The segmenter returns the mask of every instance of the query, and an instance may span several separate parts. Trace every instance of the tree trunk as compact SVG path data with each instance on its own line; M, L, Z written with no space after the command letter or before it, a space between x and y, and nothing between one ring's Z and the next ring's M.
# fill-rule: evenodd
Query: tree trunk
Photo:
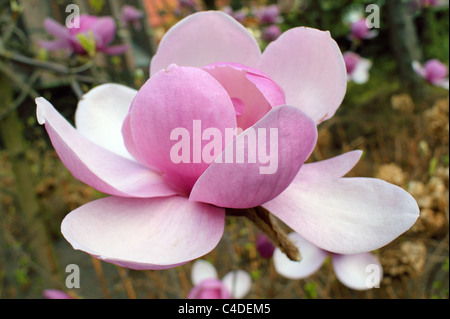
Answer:
M389 24L389 28L391 47L392 52L396 61L399 74L406 87L411 90L412 93L420 95L423 89L423 85L421 80L415 73L412 68L412 62L415 60L421 62L422 58L422 53L419 45L417 33L412 14L410 13L406 2L401 0L390 0L385 3L387 14L387 20Z

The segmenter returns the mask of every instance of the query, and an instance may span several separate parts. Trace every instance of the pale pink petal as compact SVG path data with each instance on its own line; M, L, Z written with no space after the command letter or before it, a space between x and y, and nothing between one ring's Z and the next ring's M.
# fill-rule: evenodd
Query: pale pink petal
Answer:
M297 107L318 123L332 117L341 103L345 95L347 82L347 74L343 56L336 42L331 38L330 33L310 28L300 27L288 30L275 41L268 45L261 58L257 68L269 76L284 89L286 96L286 103Z
M59 39L63 39L67 40L70 38L70 34L68 29L53 19L49 18L44 19L44 28L52 35L56 38Z
M97 48L101 49L104 48L114 40L115 35L116 31L116 27L114 19L111 17L100 17L95 19L95 22L90 26L90 30L94 35L96 42Z
M292 184L278 197L263 206L306 239L321 248L332 252L344 254L353 254L375 250L387 244L409 229L415 222L419 215L419 210L416 202L413 197L401 188L378 179L364 178L326 178L315 179L299 174Z
M44 124L54 147L64 165L72 173L74 177L100 191L111 195L137 197L169 196L175 194L173 190L167 186L159 175L155 173L135 162L118 155L94 143L85 137L66 121L54 108L50 103L43 98L36 99L37 107L37 118L40 124Z
M342 154L333 158L317 162L309 163L305 163L302 167L298 174L297 178L306 179L312 180L317 179L325 178L326 179L343 177L345 175L357 164L361 157L363 152L358 150L357 151L353 151Z
M191 280L193 285L197 285L201 283L203 280L210 279L218 279L217 271L216 270L214 266L209 262L205 260L201 260L199 259L194 262L192 266L191 273Z
M117 154L133 160L133 158L126 149L124 144L121 130L125 118L138 91L122 85L116 84L103 84L93 89L83 96L78 104L75 116L75 124L78 131L93 142Z
M199 67L218 62L231 62L238 63L252 67L256 65L261 54L260 49L256 41L250 33L237 21L225 13L216 11L206 11L193 14L184 19L171 28L165 35L159 45L158 50L151 63L151 75L152 75L174 63L183 66L190 66Z
M55 289L47 289L43 291L43 294L46 299L73 299L72 297L63 291Z
M227 287L230 293L232 298L240 299L245 297L250 291L252 283L252 279L248 272L241 270L236 270L228 273L224 276L222 280L223 284Z
M218 279L211 278L203 281L199 284L193 287L189 293L188 299L230 299L231 296L226 286Z
M120 55L124 53L128 50L129 50L129 46L127 45L113 45L115 46L111 46L101 49L101 51L108 55Z
M358 84L362 84L366 83L369 79L369 71L372 66L372 62L370 60L363 58L362 57L353 72L350 76L352 81Z
M426 76L426 71L422 64L419 64L421 63L417 61L413 61L412 64L411 63L413 69L420 77L425 78Z
M284 93L277 84L259 71L236 63L216 63L202 68L214 77L225 89L232 99L237 99L242 102L244 106L240 108L245 111L238 117L237 125L244 130L252 126L264 116L272 108L281 105L285 105Z
M66 49L70 51L72 50L72 48L70 42L64 39L57 39L59 40L51 41L39 41L39 45L44 48L50 51L52 51Z
M64 236L74 249L84 251L102 260L124 267L141 270L146 269L166 269L181 265L209 253L217 244L221 238L224 230L225 214L224 209L198 203L191 202L186 198L178 196L172 197L145 199L110 197L90 202L68 214L63 221L61 229Z
M161 71L153 76L140 90L135 100L131 111L130 126L135 147L147 166L157 168L164 173L164 178L178 189L181 193L188 194L197 179L206 169L212 161L206 161L202 149L211 142L206 138L202 140L205 129L213 128L222 135L212 140L221 144L215 156L218 156L225 146L225 128L236 129L236 116L232 101L223 87L208 73L198 68L186 67L180 67L173 65L166 71ZM179 157L179 152L182 156L187 155L186 161ZM176 145L185 145L184 149L178 149ZM186 133L190 135L184 137L181 133Z
M291 241L298 247L301 255L301 261L292 261L278 248L275 249L273 260L275 269L277 273L289 279L301 279L306 278L314 274L323 264L328 255L328 253L309 242L296 233L290 233L288 236Z
M310 118L293 106L280 106L273 109L262 119L253 126L239 135L209 167L200 177L191 192L190 199L228 208L246 208L258 206L278 196L291 182L304 162L310 155L315 145L317 138L317 132L315 124ZM264 154L264 145L258 146L259 141L266 141L265 154L269 155L265 160L260 154ZM254 137L254 142L245 142L250 137Z
M382 267L377 257L370 253L360 253L362 254L350 255L332 255L332 262L335 273L340 282L349 288L356 290L367 290L373 288L379 288L383 273Z

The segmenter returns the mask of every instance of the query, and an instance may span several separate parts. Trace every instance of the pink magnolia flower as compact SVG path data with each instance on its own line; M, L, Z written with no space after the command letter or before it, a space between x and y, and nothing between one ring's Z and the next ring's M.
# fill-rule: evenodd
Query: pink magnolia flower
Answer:
M64 292L60 290L54 289L46 289L48 290L44 290L43 294L46 299L73 299L71 296Z
M367 82L369 78L369 71L372 65L371 61L362 57L354 52L348 51L343 54L344 60L346 65L347 73L347 80L352 81L358 84L363 84Z
M292 233L288 235L295 244L301 250L302 258L300 262L291 261L278 247L275 250L273 258L275 270L281 275L289 279L303 279L312 275L319 270L329 255L331 257L333 268L337 277L340 282L349 288L356 290L367 290L372 288L379 287L382 277L382 267L377 257L373 254L368 252L359 254L345 255L330 253L320 248L309 242L297 233Z
M210 263L204 260L196 260L191 270L191 279L194 286L188 295L188 299L229 299L233 298L238 299L245 297L249 293L252 282L250 275L245 270L236 270L228 273L220 280L214 266Z
M248 15L248 9L246 8L245 7L236 11L233 11L233 10L230 6L226 6L222 8L222 11L226 13L231 16L239 22L242 23L244 23Z
M350 27L350 36L349 34L350 39L355 40L371 39L377 36L378 34L377 30L372 30L367 26L365 17L360 19L352 23Z
M263 39L269 42L276 40L282 33L281 29L278 25L274 24L275 25L271 25L263 29L262 36Z
M423 67L418 61L413 61L412 66L415 72L420 76L433 85L442 87L448 90L449 88L448 67L437 59L431 59L426 62Z
M71 54L74 53L82 55L88 54L88 53L80 41L80 36L86 38L87 41L95 41L95 47L96 51L105 53L111 55L118 55L123 53L129 48L125 45L119 45L109 46L114 39L116 31L116 26L113 17L99 17L82 14L79 18L79 27L74 26L69 29L50 18L46 18L44 22L44 27L51 35L55 37L55 40L51 41L41 41L39 45L51 51L65 49Z
M268 237L264 234L260 233L257 237L256 246L259 253L262 258L271 258L273 255L275 248L275 247Z
M133 6L129 5L124 5L122 8L121 12L121 16L120 18L122 25L127 26L131 24L137 30L141 30L142 28L142 23L141 21L144 17L144 13Z
M319 163L303 164L312 152L317 140L317 124L332 117L344 98L347 83L345 63L338 46L328 32L302 27L288 30L261 53L258 43L242 25L225 13L210 11L194 14L182 20L166 33L151 63L150 78L139 91L115 84L106 84L95 88L83 97L77 108L74 128L43 98L37 98L37 119L45 127L62 162L77 179L111 196L88 203L68 214L60 227L64 236L73 246L103 260L133 269L164 269L181 265L204 255L216 247L224 232L226 208L246 209L261 205L314 244L328 251L350 254L373 250L385 245L410 228L418 217L418 206L414 199L401 188L377 179L363 178L342 178L359 160L362 152L354 151ZM276 156L276 170L270 174L261 173L261 167L268 164L260 158L241 162L224 160L234 153L256 157L257 151L245 143L250 132L261 132L261 136L272 129L277 131ZM193 137L186 148L193 151L187 159L178 157L173 131L182 129L177 139ZM244 131L235 138L226 139L226 132L240 128ZM202 135L197 123L206 129Z
M282 22L282 18L280 16L280 12L279 8L276 4L272 4L272 5L260 7L255 9L254 12L255 16L259 21L260 23L265 24L274 24Z

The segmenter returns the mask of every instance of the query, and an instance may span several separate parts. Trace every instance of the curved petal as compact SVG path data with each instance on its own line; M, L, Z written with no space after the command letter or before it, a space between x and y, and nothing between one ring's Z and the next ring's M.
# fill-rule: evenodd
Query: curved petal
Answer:
M291 29L282 34L277 40L268 45L259 62L257 68L269 76L284 89L286 96L286 103L297 107L318 123L332 117L341 103L345 95L347 83L347 74L344 60L341 52L335 41L331 38L330 33L310 28L300 27Z
M222 280L223 284L227 287L230 293L232 298L240 299L245 297L249 292L251 288L252 282L251 276L247 272L243 270L236 270L228 273L224 276Z
M332 255L332 262L335 273L340 282L349 288L356 290L367 290L373 288L378 288L382 279L383 273L381 264L376 256L370 253L360 253L362 254L350 255Z
M289 238L298 248L302 257L301 261L292 261L278 248L276 248L273 256L274 266L277 273L289 279L301 279L306 278L314 274L323 264L328 255L328 253L309 242L298 234L294 232L288 235Z
M74 177L100 191L109 194L118 196L141 197L168 196L175 194L173 190L167 186L160 176L135 162L113 153L90 141L76 130L58 113L50 103L43 98L36 99L37 107L37 117L40 124L44 124L54 147L60 158L63 163L73 175Z
M348 173L358 162L362 156L363 152L359 150L351 151L329 159L317 162L311 163L305 163L302 167L298 174L297 178L315 180L322 178L328 179L331 178L337 178L342 177Z
M95 20L95 22L91 25L90 30L94 35L97 44L97 48L101 49L104 48L113 41L115 36L116 30L116 25L114 19L111 17L100 17Z
M101 51L108 55L120 55L126 52L130 47L127 45L116 45L107 47L101 49Z
M141 270L146 269L166 269L181 265L200 257L213 250L221 238L224 230L225 213L224 209L188 201L185 197L175 196L171 197L147 199L137 199L114 197L110 197L91 202L75 210L66 216L61 227L63 235L75 249L84 251L102 260L124 267Z
M70 33L68 29L53 19L51 18L46 18L44 21L44 28L53 36L58 39L62 39L67 40L70 38Z
M356 83L358 84L362 84L366 83L369 79L369 71L372 66L372 62L370 60L363 58L362 57L351 75L351 79Z
M231 296L227 288L219 279L211 278L203 281L199 284L193 287L189 293L187 298L190 299L230 299Z
M236 129L236 116L232 101L223 87L208 73L198 68L171 66L165 71L161 71L153 76L140 90L133 104L131 111L130 125L135 148L139 151L141 160L148 166L157 168L164 173L164 178L182 193L188 194L197 179L206 169L212 161L206 161L203 152L204 147L211 143L219 146L214 149L215 158L219 155L225 145L225 129ZM207 129L219 136L214 136L209 142Z
M262 119L253 126L240 134L208 168L197 181L190 195L190 199L228 208L246 208L258 206L278 196L291 182L304 162L309 156L314 148L317 138L317 130L314 122L299 110L291 106L280 106L273 109Z
M344 178L316 179L302 178L300 173L292 184L280 196L263 206L308 240L321 248L331 252L343 254L355 254L375 250L387 244L409 229L415 222L419 215L419 209L413 197L401 188L378 179L366 178Z
M207 11L193 14L179 22L168 31L163 38L156 53L151 62L151 75L152 75L174 63L183 66L190 66L199 67L218 62L231 62L238 63L252 67L255 66L261 54L258 44L251 34L238 22L227 14L217 11Z
M205 260L196 260L193 265L191 271L191 279L193 286L198 285L203 281L207 279L218 279L217 271L216 270L214 266L209 262Z
M129 110L133 100L137 94L136 90L117 84L103 84L93 89L83 96L78 104L75 116L75 125L78 131L93 142L117 154L133 160L125 147L121 131L124 120Z
M237 121L237 125L244 130L252 126L258 121L274 107L287 104L285 102L284 93L278 85L265 75L258 70L235 63L216 63L202 68L214 77L225 89L232 99L236 99L242 103Z

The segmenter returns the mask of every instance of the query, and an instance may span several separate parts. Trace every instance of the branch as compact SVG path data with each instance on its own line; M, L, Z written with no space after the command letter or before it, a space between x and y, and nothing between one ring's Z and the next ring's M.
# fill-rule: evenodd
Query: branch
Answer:
M281 229L269 211L260 206L255 208L245 209L227 209L226 214L230 216L245 217L251 221L263 232L270 238L275 245L279 247L282 252L292 261L301 261L301 255L297 247L288 237L286 233Z

